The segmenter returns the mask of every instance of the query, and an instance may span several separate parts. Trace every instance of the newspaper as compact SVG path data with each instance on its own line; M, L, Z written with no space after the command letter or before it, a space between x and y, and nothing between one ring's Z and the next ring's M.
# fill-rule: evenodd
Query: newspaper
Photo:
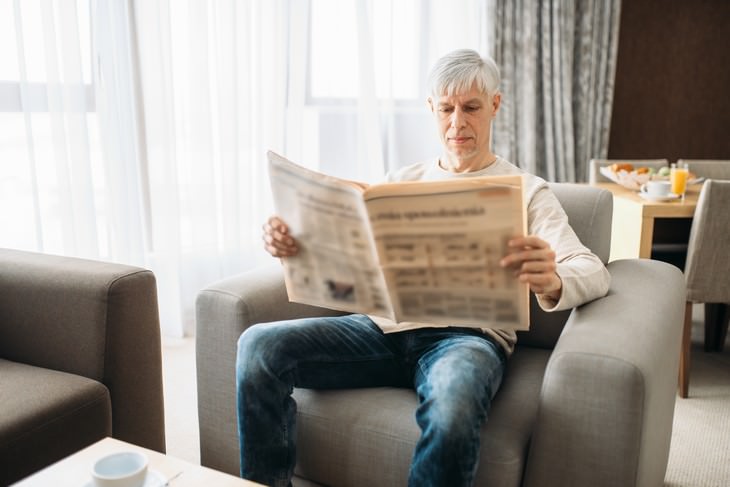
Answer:
M287 292L291 301L387 318L397 323L415 322L443 326L461 326L525 331L529 326L529 287L515 278L512 271L499 266L500 259L506 255L508 239L526 234L526 213L523 201L523 179L520 175L480 177L435 181L387 183L370 186L325 175L302 167L273 152L268 152L269 170L275 210L289 228L299 247L298 255L283 259Z

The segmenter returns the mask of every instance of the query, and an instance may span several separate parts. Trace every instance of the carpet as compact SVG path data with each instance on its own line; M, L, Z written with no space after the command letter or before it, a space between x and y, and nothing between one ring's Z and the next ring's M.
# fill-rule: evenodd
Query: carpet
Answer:
M665 487L723 487L730 486L730 343L727 343L723 352L703 352L704 328L702 322L695 317L693 324L689 398L684 399L677 397L675 410L668 468L665 478Z

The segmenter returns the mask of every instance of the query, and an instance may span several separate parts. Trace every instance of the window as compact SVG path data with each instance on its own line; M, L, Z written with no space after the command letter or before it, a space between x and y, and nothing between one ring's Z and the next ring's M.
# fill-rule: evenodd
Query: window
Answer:
M331 102L335 99L357 99L361 89L360 83L370 73L360 73L362 67L372 66L371 72L374 77L375 93L377 97L414 101L422 98L423 88L419 75L423 61L421 13L421 2L416 0L372 0L368 2L360 2L336 0L312 0L310 33L311 51L309 71L309 100L315 102Z
M373 182L382 178L383 172L434 157L441 149L432 118L426 106L428 70L438 57L456 48L482 48L485 16L483 2L470 0L309 0L308 36L295 46L292 58L296 66L306 71L306 91L289 97L289 109L302 113L302 160L309 166L337 176Z
M93 193L103 192L102 163L97 127L92 73L90 0L77 0L70 2L30 0L19 1L0 0L0 226L14 230L5 234L0 244L24 249L62 252L66 248L74 248L73 241L84 237L86 232L98 233L96 228L76 228L74 232L63 228L70 215L92 211L94 195L74 193L75 183L84 178L93 180ZM103 231L91 238L102 248ZM69 191L75 198L68 198Z

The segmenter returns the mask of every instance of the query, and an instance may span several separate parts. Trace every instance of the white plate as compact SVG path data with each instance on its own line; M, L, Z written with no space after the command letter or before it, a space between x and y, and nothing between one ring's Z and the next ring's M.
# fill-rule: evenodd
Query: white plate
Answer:
M641 191L637 194L642 198L648 201L659 202L672 201L680 198L680 195L675 194L671 193L665 196L653 196Z
M145 481L142 487L160 487L164 485L167 481L167 480L162 473L156 470L152 469L148 469ZM89 480L83 487L95 487L93 480Z

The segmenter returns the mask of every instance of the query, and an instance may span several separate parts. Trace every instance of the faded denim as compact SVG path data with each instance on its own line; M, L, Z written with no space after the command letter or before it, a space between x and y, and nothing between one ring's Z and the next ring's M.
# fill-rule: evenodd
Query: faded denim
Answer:
M291 395L294 387L322 389L389 386L414 388L420 402L414 414L422 433L416 446L409 475L409 486L471 486L478 465L481 427L487 417L493 397L501 382L506 360L502 349L478 330L467 328L428 328L385 334L365 315L349 315L339 317L303 319L256 325L246 330L239 339L236 371L239 437L241 456L241 476L271 486L289 486L296 460L296 405Z

